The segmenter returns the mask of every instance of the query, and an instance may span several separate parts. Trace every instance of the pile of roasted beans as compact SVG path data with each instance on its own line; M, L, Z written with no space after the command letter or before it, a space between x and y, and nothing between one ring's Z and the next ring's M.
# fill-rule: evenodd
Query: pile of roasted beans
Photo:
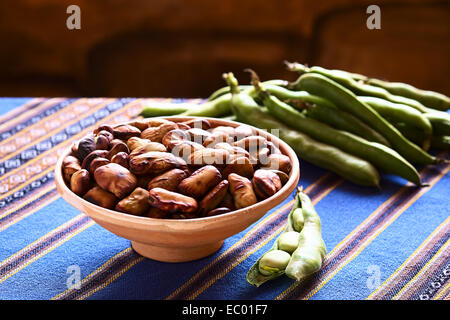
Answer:
M73 145L71 153L63 159L62 167L64 179L69 187L74 193L88 201L102 207L134 215L156 218L183 219L212 216L229 212L250 206L273 195L280 190L289 178L291 167L290 158L282 153L277 145L259 134L251 127L244 125L235 128L228 126L213 126L209 120L197 118L179 123L163 119L145 119L115 126L102 125Z

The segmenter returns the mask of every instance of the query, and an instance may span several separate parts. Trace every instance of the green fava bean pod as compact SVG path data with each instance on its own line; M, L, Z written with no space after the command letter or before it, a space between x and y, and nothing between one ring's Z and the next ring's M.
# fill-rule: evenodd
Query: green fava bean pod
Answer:
M421 144L424 140L424 136L422 132L413 127L409 126L404 123L394 123L394 126L407 138L411 141L417 144ZM433 135L431 139L431 148L439 150L450 150L450 136Z
M369 105L383 117L391 119L397 122L403 122L420 130L423 131L425 138L421 149L428 150L430 146L431 138L433 134L433 128L431 123L426 116L417 110L407 105L395 103L376 97L358 96L359 100Z
M427 107L438 110L445 111L450 109L450 97L443 95L443 94L428 90L422 90L415 87L411 85L399 82L390 82L377 79L371 78L366 80L367 83L384 89L395 95L401 96L416 100L418 101Z
M300 200L298 192L295 196L295 200L292 208L288 216L285 228L269 250L257 260L249 270L246 277L247 282L250 284L258 287L268 281L274 279L283 275L285 267L287 266L291 255L287 251L280 250L278 241L283 234L294 231L293 220L292 221L294 211L299 208Z
M194 106L190 108L186 111L180 114L180 116L187 116L210 117L219 117L226 116L231 114L230 104L231 100L231 95L232 94L228 93L221 96L216 99L211 101L207 101L201 104Z
M280 138L290 146L297 154L300 158L320 167L336 173L342 177L358 185L379 187L380 176L376 168L369 162L345 152L335 147L325 144L313 139L307 135L292 129L276 118L270 115L259 106L252 97L245 92L240 92L237 88L238 83L232 73L224 74L224 79L229 83L233 96L231 106L233 112L236 116L237 121L249 124L262 129L271 130L278 133Z
M338 83L322 75L313 73L306 73L299 78L299 86L303 89L313 94L321 96L336 104L340 108L356 116L374 129L381 133L391 144L393 148L407 160L414 164L421 164L423 165L440 163L444 161L436 158L427 153L419 147L409 141L391 124L377 113L373 108L359 100L355 94Z
M146 118L152 117L167 116L177 115L187 111L189 108L189 106L185 104L176 104L166 105L168 104L162 105L163 104L158 105L154 104L156 105L148 105L143 107L141 111L140 115Z
M429 112L424 114L424 115L431 123L433 127L434 133L437 135L450 135L450 117L447 113L439 112Z
M261 85L264 89L264 90L280 99L280 100L299 101L307 103L312 104L320 105L329 107L331 108L336 106L329 101L321 97L313 95L305 91L294 91L281 87L274 85L269 85L261 83ZM250 94L253 98L257 98L259 96L255 90L251 90Z
M363 122L359 119L348 113L335 107L331 107L315 104L306 107L305 112L306 116L327 124L334 128L352 133L369 141L376 142L384 145L390 147L390 143L379 133Z
M318 215L309 197L304 192L299 192L300 201L304 218L304 226L300 234L297 249L292 253L291 258L285 270L287 276L298 281L304 279L320 270L327 251L325 244L322 238L320 217Z
M207 101L212 101L216 99L221 96L225 95L225 94L229 93L229 87L227 86L225 87L223 87L215 91L208 97ZM243 91L241 90L251 89L251 86L249 85L239 85L239 90Z

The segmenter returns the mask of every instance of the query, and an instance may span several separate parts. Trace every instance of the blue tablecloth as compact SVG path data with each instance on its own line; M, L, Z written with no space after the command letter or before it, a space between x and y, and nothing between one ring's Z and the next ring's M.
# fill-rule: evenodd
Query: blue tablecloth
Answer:
M99 123L117 123L136 117L144 104L196 103L200 100L108 98L77 99L55 98L12 99L2 98L0 102L0 299L446 299L450 294L449 236L450 232L449 206L450 202L450 165L444 164L421 169L421 176L430 187L417 188L396 177L383 174L382 191L356 186L333 174L301 161L301 183L313 200L322 221L323 237L329 251L321 271L307 282L295 282L283 276L258 288L247 285L245 278L248 268L270 247L283 227L292 202L292 196L242 232L226 240L222 248L211 256L193 262L169 264L143 258L131 249L130 242L107 231L63 200L56 191L53 172L56 161L63 150ZM445 152L440 156L450 158L449 153Z

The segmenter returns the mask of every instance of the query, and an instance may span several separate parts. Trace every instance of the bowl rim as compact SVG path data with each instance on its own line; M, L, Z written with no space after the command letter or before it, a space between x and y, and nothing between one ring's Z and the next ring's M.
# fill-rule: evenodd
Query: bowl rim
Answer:
M280 150L291 159L292 164L288 180L279 191L272 196L247 207L239 209L226 213L214 216L183 219L153 218L133 215L102 207L92 203L75 194L67 185L62 174L62 163L65 157L71 153L71 147L67 148L61 155L58 160L55 169L55 183L66 192L70 194L83 204L83 207L91 208L96 214L98 214L137 225L146 226L164 223L165 224L185 224L187 225L200 222L221 220L244 214L268 203L274 202L272 209L284 201L287 197L277 200L276 194L282 194L292 188L294 191L298 183L300 176L300 164L297 155L289 145L279 138L263 129L258 128L247 124L219 118L175 115L171 116L143 118L141 117L114 125L130 124L136 121L148 119L159 119L172 120L180 122L195 119L203 119L210 120L235 127L242 125L249 126L270 141L277 142ZM75 207L72 203L72 199L65 199L64 192L58 191L65 200L70 204ZM92 215L87 212L82 212L90 216Z

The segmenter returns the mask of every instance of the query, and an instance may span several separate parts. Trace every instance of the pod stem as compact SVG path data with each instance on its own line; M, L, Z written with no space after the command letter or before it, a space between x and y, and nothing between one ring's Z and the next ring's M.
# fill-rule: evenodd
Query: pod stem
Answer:
M259 77L255 71L251 69L247 68L248 69L244 69L244 71L250 73L251 77L251 83L255 89L256 92L261 99L265 99L265 98L269 97L269 93L266 91L265 90L262 85Z
M306 65L301 64L297 62L292 62L284 61L284 63L289 71L295 72L301 75L310 71L309 67Z
M236 78L232 72L227 72L229 73L224 73L223 72L222 77L226 82L230 88L230 92L233 94L237 94L240 93L239 84Z

